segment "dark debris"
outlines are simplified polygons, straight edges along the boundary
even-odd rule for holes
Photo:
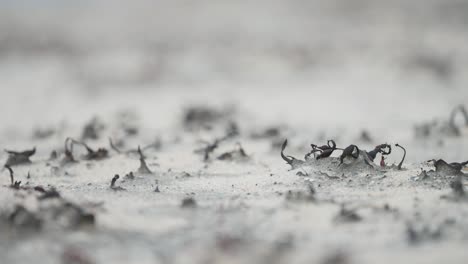
[[[125,191],[126,189],[122,187],[118,186],[115,185],[117,181],[120,177],[119,175],[115,175],[112,179],[111,181],[110,188],[115,191]]]
[[[138,170],[138,173],[143,174],[153,174],[153,173],[148,167],[145,160],[146,158],[142,152],[141,148],[139,146],[138,148],[138,152],[139,156],[140,166]]]
[[[5,150],[5,152],[9,155],[7,160],[5,164],[5,166],[13,166],[32,163],[30,159],[36,152],[36,148],[32,148],[34,149],[23,151],[17,151]]]
[[[181,207],[184,208],[193,208],[197,207],[197,203],[195,199],[192,197],[186,197],[188,198],[184,198],[181,203]]]

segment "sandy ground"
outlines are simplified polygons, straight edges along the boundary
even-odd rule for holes
[[[123,2],[110,8],[107,1],[62,6],[52,1],[40,6],[5,4],[0,17],[0,147],[11,150],[38,149],[30,164],[14,166],[15,180],[21,181],[22,191],[11,188],[8,170],[4,169],[0,176],[0,263],[387,263],[467,263],[468,203],[464,197],[453,200],[450,185],[456,178],[452,173],[431,174],[423,180],[420,172],[435,169],[427,160],[441,158],[450,162],[468,161],[468,131],[461,114],[454,121],[461,135],[452,136],[446,125],[455,106],[467,105],[468,36],[466,32],[467,1],[346,1],[248,1],[204,1],[200,4],[181,1],[139,1],[129,6]],[[385,168],[379,167],[380,153],[373,169],[362,164],[338,166],[339,149],[330,158],[319,161],[310,160],[293,169],[280,158],[281,143],[287,138],[289,143],[284,153],[303,160],[312,143],[321,145],[334,138],[341,149],[354,143],[364,150],[371,150],[376,144],[389,143],[394,147]],[[80,141],[85,126],[95,117],[99,119],[98,138],[84,140],[91,148],[106,147],[110,156],[101,160],[84,160],[85,150],[76,144],[73,153],[78,163],[63,164],[65,139],[70,136]],[[221,116],[207,122],[212,129],[187,127],[183,117],[191,106],[205,106]],[[194,151],[224,136],[231,123],[236,123],[239,133],[222,142],[207,161]],[[151,174],[138,173],[139,157],[134,151],[138,145],[149,146],[144,151]],[[39,199],[44,194],[31,188],[36,186],[57,190],[63,198]],[[217,160],[224,153],[237,150],[240,142],[248,157],[233,156],[232,160]],[[415,132],[415,126],[439,120],[426,137]],[[403,153],[394,143],[402,144],[408,151],[402,171],[390,165],[399,163]],[[121,144],[119,153],[109,148],[108,137]],[[115,185],[126,189],[120,191],[110,188],[115,173],[121,176]],[[80,209],[94,216],[94,221],[83,221]],[[186,198],[194,198],[195,206],[181,206]],[[277,128],[277,135],[262,135],[268,128]],[[368,131],[371,141],[361,138],[362,131]],[[53,150],[58,152],[57,159],[49,159]],[[124,178],[130,172],[135,172],[135,179]],[[0,159],[7,161],[8,153],[1,153]],[[128,133],[130,127],[136,129],[137,134]],[[19,215],[18,206],[26,208]]]

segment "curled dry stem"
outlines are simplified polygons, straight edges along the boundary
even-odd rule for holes
[[[402,168],[402,166],[406,156],[406,149],[402,146],[397,143],[396,145],[395,143],[395,146],[400,148],[404,151],[404,155],[403,155],[402,159],[398,165],[398,170],[401,170]]]

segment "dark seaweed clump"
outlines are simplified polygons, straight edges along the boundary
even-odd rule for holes
[[[5,210],[0,213],[0,220],[10,226],[12,230],[25,232],[32,231],[41,231],[45,226],[69,229],[75,229],[87,226],[94,226],[95,222],[95,216],[85,208],[63,198],[55,189],[45,190],[42,188],[35,188],[41,195],[38,196],[33,193],[29,193],[28,195],[34,195],[40,204],[39,208],[34,210],[28,208],[20,202],[14,206],[11,210]]]
[[[197,207],[197,203],[195,199],[192,197],[186,197],[188,198],[184,198],[181,203],[181,207],[184,208],[193,208]]]
[[[8,153],[8,158],[5,164],[5,166],[13,166],[25,164],[30,164],[31,162],[30,157],[32,157],[36,152],[36,148],[32,148],[34,149],[23,151],[17,151],[5,150],[6,153]]]
[[[142,152],[141,148],[139,146],[138,148],[138,152],[139,156],[140,166],[138,170],[138,173],[143,174],[151,174],[153,173],[149,168],[146,163],[146,158]]]
[[[187,108],[184,114],[183,120],[183,124],[186,129],[191,130],[210,130],[217,124],[226,120],[230,120],[233,113],[232,109],[219,109],[203,106],[193,106],[188,108]]]

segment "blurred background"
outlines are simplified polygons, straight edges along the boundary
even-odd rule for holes
[[[0,0],[0,132],[3,139],[18,138],[30,134],[30,129],[46,124],[55,124],[63,120],[81,122],[96,114],[107,113],[124,108],[136,109],[149,126],[160,127],[171,124],[184,105],[198,103],[220,106],[233,103],[251,114],[250,118],[267,122],[280,122],[308,128],[328,127],[360,130],[366,128],[376,133],[398,138],[412,133],[411,127],[417,122],[448,116],[452,108],[467,101],[468,87],[468,1],[452,0],[218,0],[89,1],[52,0]]]

